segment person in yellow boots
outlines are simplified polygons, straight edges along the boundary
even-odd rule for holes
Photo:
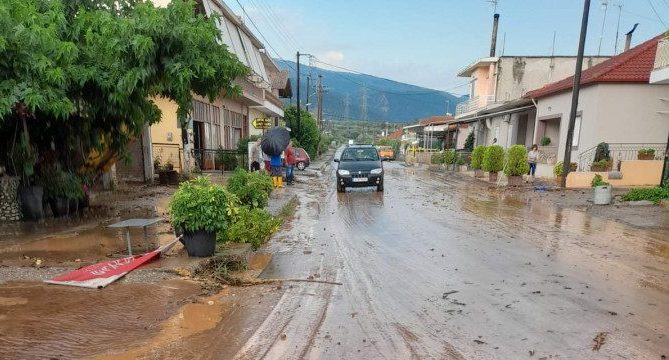
[[[270,159],[271,174],[274,187],[277,188],[283,188],[282,167],[282,161],[280,153],[279,155],[272,155]]]

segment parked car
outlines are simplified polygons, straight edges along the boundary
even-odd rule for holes
[[[347,187],[376,187],[377,191],[382,192],[384,189],[383,176],[384,178],[383,165],[377,149],[371,145],[350,145],[343,150],[341,156],[334,161],[338,163],[336,177],[337,192],[345,192]]]
[[[379,146],[379,156],[380,156],[382,160],[395,160],[395,154],[393,148],[390,146]]]
[[[302,148],[294,148],[294,150],[296,161],[296,165],[297,169],[302,170],[306,169],[310,164],[310,157],[308,153]]]

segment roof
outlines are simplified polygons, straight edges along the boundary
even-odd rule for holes
[[[639,45],[605,61],[582,71],[580,85],[585,86],[600,83],[648,83],[651,71],[653,70],[657,45],[660,40],[664,38],[664,35],[659,35]],[[523,97],[528,98],[539,98],[566,91],[571,90],[573,86],[573,76],[548,84],[541,88],[529,92]]]
[[[454,116],[433,116],[419,120],[418,125],[422,126],[435,125],[445,124],[454,120]]]
[[[497,57],[489,57],[485,58],[482,58],[469,65],[460,71],[456,74],[460,77],[470,77],[473,71],[478,68],[482,66],[487,66],[489,65],[497,62],[499,58]]]
[[[403,132],[402,128],[391,133],[387,136],[387,138],[397,140],[401,139]]]

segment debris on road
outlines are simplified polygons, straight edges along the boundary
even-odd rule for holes
[[[442,299],[444,299],[448,298],[448,296],[459,292],[456,290],[451,290],[453,291],[444,292],[442,295]]]
[[[601,347],[605,344],[608,334],[608,332],[601,332],[597,334],[593,340],[593,345],[592,350],[595,351],[599,351]]]

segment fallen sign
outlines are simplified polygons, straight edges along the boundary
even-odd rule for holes
[[[157,258],[163,253],[168,251],[180,240],[181,236],[168,244],[162,246],[157,249],[142,255],[131,256],[119,259],[106,261],[84,267],[68,273],[60,275],[50,280],[44,280],[44,282],[52,284],[65,285],[101,289],[124,276],[131,271]]]

